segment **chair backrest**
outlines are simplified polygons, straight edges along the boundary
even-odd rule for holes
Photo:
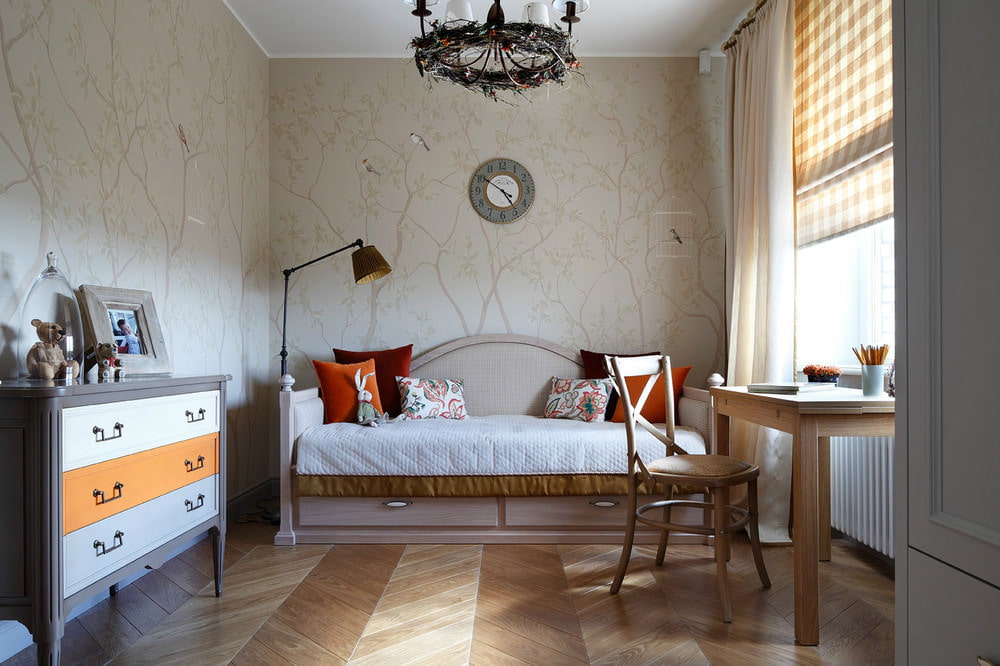
[[[664,443],[667,455],[687,453],[675,443],[673,390],[671,366],[669,357],[663,354],[632,357],[606,356],[607,371],[615,383],[623,409],[628,443],[630,462],[637,458],[636,447],[636,425],[640,426]],[[651,396],[655,383],[662,378],[664,385],[663,397],[666,417],[663,429],[647,420],[641,412]]]

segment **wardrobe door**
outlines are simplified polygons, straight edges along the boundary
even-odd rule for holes
[[[976,663],[977,657],[1000,663],[1000,425],[1000,395],[994,378],[1000,377],[1000,258],[1000,33],[1000,3],[995,0],[897,1],[894,17],[898,363],[897,428],[897,657],[902,663]]]

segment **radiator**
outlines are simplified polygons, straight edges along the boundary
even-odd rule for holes
[[[894,558],[893,541],[893,455],[894,437],[832,437],[830,441],[831,497],[831,526],[848,536],[891,558]]]

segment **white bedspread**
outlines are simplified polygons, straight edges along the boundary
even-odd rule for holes
[[[309,475],[426,476],[455,475],[626,474],[627,442],[623,423],[587,422],[519,415],[471,417],[463,420],[437,419],[402,421],[377,427],[367,427],[349,423],[337,423],[308,427],[297,441],[297,474]],[[676,430],[677,442],[690,453],[705,453],[704,439],[696,430],[679,426]],[[651,460],[664,456],[664,446],[648,433],[642,432],[638,449],[642,459]]]

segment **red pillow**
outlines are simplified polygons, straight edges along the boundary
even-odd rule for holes
[[[360,369],[362,379],[369,373],[375,373],[375,377],[367,380],[365,387],[372,395],[372,404],[380,413],[382,410],[377,382],[377,376],[374,360],[370,359],[362,363],[346,364],[318,361],[313,362],[320,384],[325,414],[324,423],[341,422],[357,422],[358,401],[357,399],[359,391],[355,382],[355,372]]]
[[[410,376],[410,366],[413,344],[397,348],[372,351],[351,351],[333,348],[334,360],[340,363],[357,363],[370,359],[374,359],[376,376],[379,394],[385,411],[391,416],[397,416],[401,410],[400,394],[396,382],[396,376],[405,377]]]
[[[605,356],[615,356],[634,357],[661,354],[657,351],[645,353],[635,354],[600,353],[581,349],[580,353],[583,364],[586,379],[597,379],[609,377],[605,364]]]
[[[606,378],[610,376],[607,371],[605,363],[605,356],[615,356],[634,357],[661,354],[657,351],[637,354],[605,354],[581,349],[580,354],[584,366],[585,378],[592,379]],[[616,412],[619,399],[617,388],[613,386],[605,412],[605,420],[610,421]]]
[[[663,378],[659,377],[655,383],[641,413],[650,423],[666,423],[666,409]],[[675,410],[681,394],[686,377],[691,370],[691,366],[671,367]],[[626,383],[634,405],[645,385],[648,376],[626,377]],[[610,420],[614,422],[624,422],[624,406],[619,402]]]

